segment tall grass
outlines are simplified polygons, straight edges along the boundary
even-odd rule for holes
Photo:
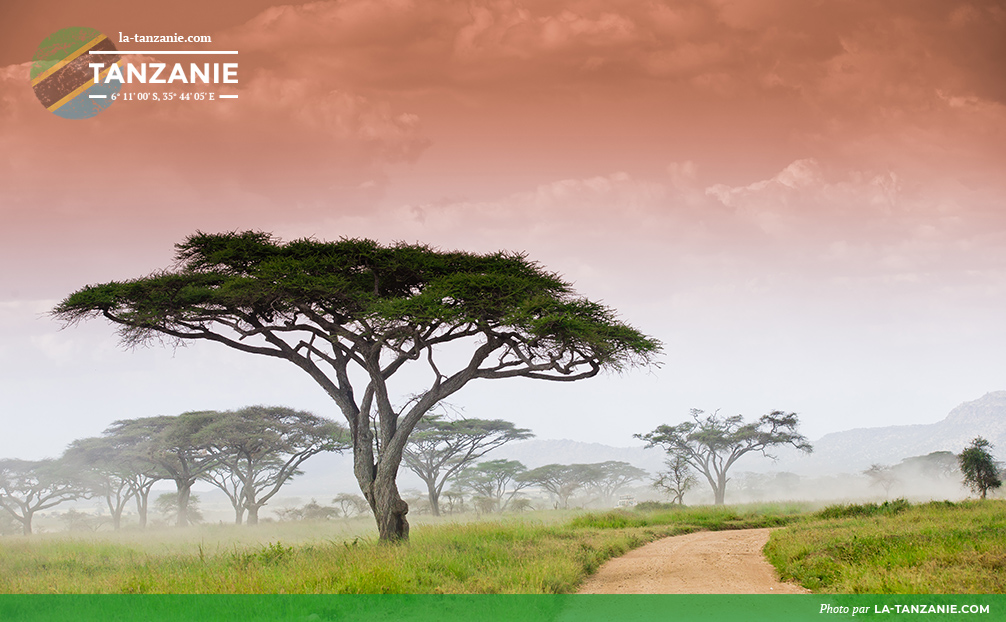
[[[175,531],[75,538],[62,536],[0,538],[0,592],[13,593],[565,593],[575,591],[577,585],[608,559],[660,537],[699,530],[763,526],[793,519],[796,510],[784,515],[777,510],[754,506],[742,508],[705,508],[643,512],[581,513],[556,523],[555,513],[465,523],[445,522],[416,526],[408,543],[391,545],[375,542],[374,537],[333,533],[331,524],[284,523],[251,527],[213,526]]]
[[[911,506],[902,501],[879,505],[839,506],[823,510],[814,517],[773,533],[765,552],[784,579],[796,581],[815,592],[848,593],[1002,593],[1006,590],[1006,501],[935,502]]]

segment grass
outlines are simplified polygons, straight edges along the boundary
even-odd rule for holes
[[[986,594],[1006,592],[1006,501],[933,502],[915,505],[899,500],[882,504],[832,506],[773,534],[765,552],[784,579],[796,581],[813,591],[826,593],[949,594],[967,593]]]
[[[0,538],[0,593],[568,593],[608,559],[657,538],[704,529],[730,529],[776,525],[796,518],[799,507],[750,506],[737,508],[659,509],[647,512],[614,511],[599,513],[545,513],[508,519],[460,523],[447,521],[415,526],[410,543],[394,545],[378,543],[371,537],[350,536],[344,527],[332,538],[332,524],[281,523],[254,527],[213,526],[157,532],[135,532],[119,535],[95,534],[87,538],[53,535]]]
[[[608,559],[660,537],[696,531],[784,526],[773,533],[765,552],[782,577],[822,593],[1006,593],[1006,501],[910,504],[902,500],[882,503],[835,505],[813,513],[801,504],[685,508],[655,504],[642,511],[544,512],[506,518],[416,520],[408,544],[388,545],[377,542],[370,519],[319,523],[291,522],[246,526],[206,525],[189,528],[78,535],[61,533],[0,538],[0,593],[569,593]]]

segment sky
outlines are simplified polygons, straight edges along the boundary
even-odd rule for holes
[[[159,6],[122,0],[41,0],[0,5],[0,22],[13,25],[0,44],[0,265],[0,457],[55,457],[73,439],[96,435],[116,419],[265,404],[286,405],[337,418],[339,411],[312,380],[288,363],[232,352],[216,344],[126,349],[101,319],[65,328],[46,314],[58,301],[86,284],[139,277],[172,265],[173,245],[196,231],[266,230],[283,239],[360,237],[474,251],[517,250],[570,280],[580,294],[616,309],[620,318],[666,344],[658,365],[571,383],[512,380],[474,382],[451,399],[469,417],[509,419],[542,437],[635,446],[633,435],[685,420],[691,408],[755,418],[774,409],[797,412],[809,439],[851,428],[940,421],[956,405],[1006,387],[1006,114],[1006,10],[999,1],[611,0],[476,1],[347,0],[284,4],[263,0],[176,2]],[[94,28],[108,35],[209,35],[213,43],[116,44],[121,51],[238,50],[237,85],[125,85],[123,93],[214,90],[240,96],[226,101],[118,101],[93,119],[63,120],[41,107],[27,78],[34,50],[49,34],[74,25]],[[132,61],[190,62],[188,57],[149,54]],[[402,399],[420,387],[402,387]]]

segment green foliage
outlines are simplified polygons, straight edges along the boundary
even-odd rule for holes
[[[988,491],[997,489],[1002,485],[999,466],[994,459],[990,452],[993,446],[989,441],[979,436],[972,440],[971,444],[960,454],[959,459],[960,469],[963,475],[964,483],[974,492],[980,495],[982,499],[986,498]]]
[[[498,327],[521,333],[543,351],[576,350],[587,352],[600,364],[616,366],[657,353],[661,343],[617,321],[611,309],[575,296],[569,283],[518,253],[500,252],[482,255],[462,252],[442,252],[425,245],[396,244],[385,248],[372,240],[344,239],[334,243],[303,239],[283,244],[268,233],[247,231],[221,234],[195,233],[176,246],[176,269],[129,281],[87,286],[63,300],[53,313],[69,323],[101,314],[120,323],[126,342],[145,341],[159,333],[180,338],[197,336],[192,329],[227,317],[247,325],[270,324],[281,319],[297,320],[304,313],[330,318],[338,323],[365,322],[370,328],[359,327],[362,332],[406,328],[411,336],[413,327],[440,324]]]
[[[826,507],[817,513],[820,518],[827,519],[854,517],[864,517],[880,515],[895,515],[908,509],[911,505],[906,499],[900,498],[892,501],[885,501],[880,504],[875,503],[853,504],[839,504]]]

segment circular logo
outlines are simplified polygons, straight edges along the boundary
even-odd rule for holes
[[[85,119],[95,116],[111,105],[122,86],[119,80],[104,81],[111,66],[122,62],[111,40],[97,30],[80,27],[58,30],[40,43],[32,60],[30,75],[31,83],[36,96],[46,109],[60,117],[70,119]]]

